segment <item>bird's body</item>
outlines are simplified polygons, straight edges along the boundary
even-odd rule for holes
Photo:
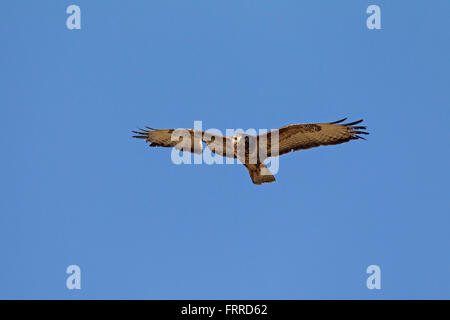
[[[358,134],[369,134],[363,130],[367,128],[363,126],[354,126],[364,121],[361,120],[345,124],[341,123],[347,119],[344,119],[330,123],[304,124],[293,124],[256,136],[238,133],[231,137],[192,129],[156,129],[148,127],[139,131],[132,131],[138,135],[132,137],[144,139],[149,142],[151,147],[173,147],[182,151],[187,151],[199,154],[203,153],[203,141],[210,150],[218,155],[238,159],[247,169],[254,184],[270,183],[276,180],[264,163],[267,158],[281,155],[294,151],[316,147],[323,145],[332,145],[344,143],[352,140],[365,139]]]

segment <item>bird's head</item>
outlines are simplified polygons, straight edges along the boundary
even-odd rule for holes
[[[240,155],[247,154],[252,154],[257,153],[257,137],[255,136],[250,135],[242,133],[236,133],[233,137],[233,142],[236,154],[242,154]]]
[[[233,136],[233,140],[234,144],[236,144],[245,142],[247,145],[249,142],[249,135],[242,133],[237,133]]]

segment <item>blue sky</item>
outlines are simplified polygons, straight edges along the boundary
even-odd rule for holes
[[[450,90],[450,3],[446,1],[180,1],[7,1],[2,2],[0,14],[0,139],[1,143],[0,218],[0,298],[121,299],[362,299],[450,298],[450,208],[448,189]],[[204,128],[276,128],[290,123],[327,122],[342,118],[363,119],[371,132],[370,139],[283,155],[276,183],[255,187],[244,167],[236,165],[173,165],[169,149],[149,149],[142,141],[131,138],[131,130],[146,125],[162,128],[192,127],[194,120],[202,120]],[[66,8],[73,3],[81,7],[82,30],[66,29]],[[80,265],[82,290],[66,289],[66,267],[73,264]],[[368,30],[366,9],[371,3],[381,7],[382,30]],[[381,268],[381,290],[366,289],[366,268],[373,263]]]

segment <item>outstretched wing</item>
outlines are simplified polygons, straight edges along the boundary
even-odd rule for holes
[[[361,120],[345,124],[341,123],[347,119],[345,118],[341,120],[329,123],[307,124],[299,124],[289,125],[267,133],[267,150],[268,156],[272,156],[272,145],[277,144],[271,139],[276,137],[276,130],[278,133],[278,154],[280,155],[294,151],[327,145],[334,145],[344,143],[351,140],[364,139],[360,134],[366,135],[370,133],[363,131],[367,128],[364,126],[354,126],[364,121]]]
[[[150,143],[150,147],[174,147],[179,150],[201,154],[203,150],[202,142],[205,142],[211,151],[222,156],[233,156],[233,145],[231,140],[229,137],[225,137],[219,134],[191,129],[155,129],[147,126],[146,129],[139,129],[139,131],[131,131],[136,134],[132,137],[143,139]]]
[[[150,147],[174,147],[179,150],[183,151],[187,151],[195,153],[202,153],[203,148],[202,143],[202,132],[197,130],[189,129],[155,129],[150,127],[146,127],[146,129],[139,129],[139,131],[131,131],[135,133],[134,138],[144,139],[150,143]]]

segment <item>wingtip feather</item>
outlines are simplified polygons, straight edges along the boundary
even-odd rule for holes
[[[342,122],[348,119],[346,118],[348,117],[344,118],[343,119],[328,123],[331,124],[337,124]]]

